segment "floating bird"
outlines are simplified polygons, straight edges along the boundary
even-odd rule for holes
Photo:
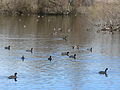
[[[87,49],[88,50],[91,52],[92,52],[92,47]]]
[[[16,79],[17,78],[16,74],[17,76],[17,73],[13,73],[15,74],[8,77],[10,79]]]
[[[70,55],[69,58],[73,58],[76,59],[76,54],[72,55]]]
[[[92,52],[92,48],[90,48],[91,53]]]
[[[76,49],[74,48],[78,49],[81,47],[78,45],[74,45],[76,46],[72,46],[72,49]]]
[[[72,46],[72,49],[76,48],[74,47],[76,46]]]
[[[25,51],[27,52],[31,52],[32,53],[33,52],[33,48],[32,47],[29,51],[29,49]]]
[[[105,71],[99,71],[99,74],[107,74],[108,67],[107,69],[106,67]]]
[[[21,58],[23,62],[25,58],[25,57],[23,55]]]
[[[4,48],[10,50],[10,46],[6,47]]]
[[[67,41],[67,36],[65,36],[64,35],[63,40]]]
[[[75,47],[78,49],[81,47],[78,45]]]
[[[51,55],[48,59],[50,62],[52,59]]]
[[[69,52],[62,52],[61,55],[65,55],[69,56]]]

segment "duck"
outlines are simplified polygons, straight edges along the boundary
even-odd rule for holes
[[[74,45],[76,46],[72,46],[72,49],[79,49],[81,47],[78,45]]]
[[[73,58],[76,59],[76,54],[72,55],[70,55],[69,58]]]
[[[61,55],[65,55],[69,56],[69,52],[62,52]]]
[[[72,49],[76,48],[74,47],[76,46],[72,46]]]
[[[108,67],[107,69],[106,67],[105,71],[99,71],[99,74],[107,74]]]
[[[67,41],[67,36],[65,36],[64,35],[63,40]]]
[[[25,57],[23,55],[21,58],[23,62],[25,58]]]
[[[10,50],[10,44],[8,47],[6,47],[4,48]]]
[[[25,51],[27,52],[31,52],[32,53],[33,52],[33,48],[32,47],[29,51],[29,49]]]
[[[52,60],[52,56],[51,55],[48,59],[50,62]]]
[[[81,47],[78,45],[75,47],[78,49]]]
[[[17,73],[13,73],[15,74],[8,77],[10,79],[16,79],[17,77]]]
[[[91,53],[92,51],[92,46],[90,49]]]
[[[92,52],[92,48],[93,47],[86,49],[91,52]]]

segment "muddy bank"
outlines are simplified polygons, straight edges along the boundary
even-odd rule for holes
[[[89,6],[93,4],[94,2],[94,0],[0,0],[0,13],[3,14],[5,13],[10,14],[29,14],[27,13],[32,14],[68,14],[75,13],[79,11],[79,13],[81,9],[79,8],[82,6]]]

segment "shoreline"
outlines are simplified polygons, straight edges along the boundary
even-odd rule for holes
[[[41,4],[44,4],[40,2],[38,3],[33,3],[34,1],[33,2],[31,1],[30,3],[19,1],[20,2],[15,1],[17,2],[13,1],[15,2],[6,2],[2,1],[5,3],[1,3],[0,1],[0,14],[3,15],[22,15],[20,16],[25,15],[29,15],[27,16],[32,15],[56,15],[54,16],[58,15],[56,16],[61,15],[73,15],[80,14],[84,13],[82,14],[89,12],[90,10],[90,12],[94,10],[95,8],[95,10],[99,8],[97,7],[101,7],[104,10],[106,9],[106,5],[107,6],[113,5],[111,6],[117,5],[115,6],[119,7],[119,3],[113,2],[115,3],[110,3],[94,2],[93,4],[87,5],[80,5],[82,4],[77,5],[76,2],[73,2],[73,5],[68,2],[64,3],[63,1],[63,3],[58,0],[60,2],[55,1],[57,2],[47,2],[47,4],[43,5]],[[105,8],[102,7],[104,5]],[[51,1],[53,0],[49,0]]]

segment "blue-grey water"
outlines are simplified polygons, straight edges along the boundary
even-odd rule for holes
[[[80,15],[78,16],[46,16],[42,17],[32,16],[0,16],[0,90],[119,90],[120,88],[120,33],[116,32],[113,34],[109,34],[109,32],[103,32],[97,33],[98,28],[94,24],[101,23],[95,18],[91,19],[88,15]],[[77,54],[76,59],[69,58],[68,56],[62,56],[61,53],[69,51],[70,55]],[[107,77],[104,75],[100,75],[98,72],[106,68],[108,68]],[[8,76],[13,75],[17,71],[17,80],[15,83],[14,79],[8,79]],[[81,47],[78,49],[71,49],[73,45],[78,45]],[[32,53],[25,51],[30,48],[34,48]],[[11,50],[4,49],[4,47],[11,45]],[[22,61],[21,58],[24,54],[26,60]],[[48,58],[51,54],[52,58],[52,61],[49,61]],[[67,36],[67,40],[62,39],[65,36]],[[92,52],[86,49],[92,48]],[[104,19],[100,22],[104,24]]]

